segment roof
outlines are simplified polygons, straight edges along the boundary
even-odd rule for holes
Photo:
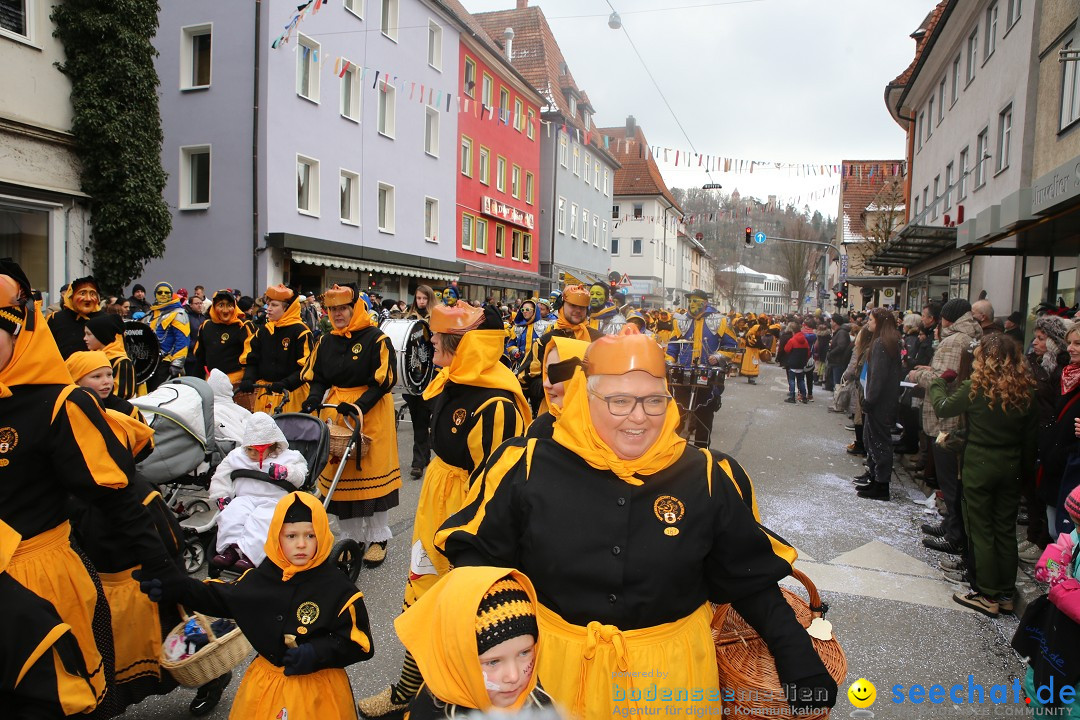
[[[775,280],[787,282],[785,277],[772,273],[760,272],[742,264],[738,264],[725,267],[717,271],[721,273],[732,272],[742,275],[751,275],[760,276],[768,280]]]
[[[865,240],[868,232],[865,219],[865,212],[872,205],[887,181],[903,177],[905,164],[903,160],[842,160],[841,205],[841,220],[843,227],[842,243],[859,242]]]
[[[634,125],[632,139],[636,142],[624,143],[613,143],[619,149],[613,154],[623,166],[615,171],[613,190],[615,196],[638,196],[661,195],[675,208],[681,213],[682,209],[673,196],[661,175],[640,126]],[[598,128],[597,132],[608,137],[612,140],[627,140],[627,127],[613,127],[611,128]]]
[[[890,113],[897,122],[906,127],[906,123],[900,121],[905,120],[900,114],[900,108],[910,83],[938,35],[943,20],[957,0],[940,0],[911,36],[917,42],[913,59],[907,68],[885,87],[885,102]]]

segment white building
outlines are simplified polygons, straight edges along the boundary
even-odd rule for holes
[[[759,272],[745,265],[739,264],[732,266],[728,266],[718,271],[721,277],[728,277],[728,284],[713,301],[714,306],[724,312],[733,311],[743,313],[749,312],[776,315],[787,313],[796,309],[791,304],[790,289],[787,279],[777,274]]]

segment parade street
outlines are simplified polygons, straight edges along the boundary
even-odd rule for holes
[[[992,620],[955,604],[951,595],[959,589],[942,578],[937,566],[943,556],[922,547],[919,525],[931,517],[914,501],[926,497],[908,480],[894,480],[893,500],[881,502],[857,498],[850,479],[862,470],[860,459],[844,453],[852,434],[844,429],[848,416],[827,412],[830,394],[817,387],[813,404],[784,404],[787,387],[781,368],[766,364],[756,387],[739,378],[729,380],[722,409],[717,413],[712,445],[738,459],[752,477],[763,522],[800,550],[798,565],[816,584],[829,609],[827,615],[847,655],[848,669],[832,717],[847,717],[854,709],[846,695],[849,685],[861,677],[876,685],[878,699],[870,709],[877,718],[947,718],[992,715],[994,710],[1024,712],[1015,702],[1011,689],[1023,666],[1007,643],[1018,623],[1008,615]],[[362,571],[358,582],[370,614],[376,650],[374,659],[347,668],[357,698],[377,691],[398,674],[404,652],[391,626],[400,609],[407,570],[408,550],[420,482],[405,480],[400,505],[391,513],[394,538],[389,544],[387,561],[378,569]],[[152,698],[129,710],[125,717],[161,720],[184,719],[193,691],[180,689],[162,698]],[[893,686],[902,685],[905,693],[914,685],[963,685],[963,703],[893,704]],[[1009,685],[1009,708],[967,704],[969,675],[988,692],[993,684]],[[245,664],[241,666],[211,718],[226,718]],[[399,428],[399,452],[404,459],[411,453],[411,428],[406,419]]]

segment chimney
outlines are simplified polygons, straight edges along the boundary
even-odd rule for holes
[[[634,116],[628,115],[626,122],[626,134],[627,138],[635,137],[636,129],[636,122]]]
[[[512,47],[513,39],[515,35],[514,31],[511,27],[507,27],[504,31],[504,46],[506,59],[512,63],[513,56],[512,51]]]
[[[528,0],[517,0],[516,5],[516,10],[520,10],[524,9],[528,7]]]

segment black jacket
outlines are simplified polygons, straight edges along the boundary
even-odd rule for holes
[[[867,356],[867,374],[862,407],[864,414],[871,414],[888,422],[894,420],[899,406],[901,371],[899,347],[894,354],[889,354],[880,338],[873,342]]]
[[[826,361],[829,366],[837,366],[846,368],[850,361],[853,348],[850,333],[850,326],[846,324],[838,329],[832,336],[826,357]]]

